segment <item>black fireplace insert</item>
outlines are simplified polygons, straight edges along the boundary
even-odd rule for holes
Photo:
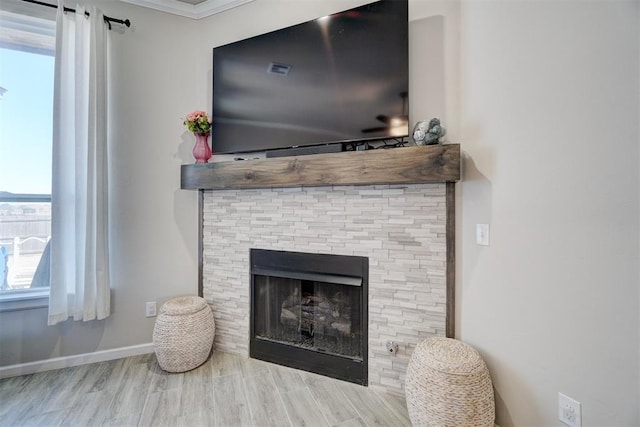
[[[364,257],[251,249],[250,255],[251,271],[250,357],[259,359],[360,384],[367,386],[368,258]]]

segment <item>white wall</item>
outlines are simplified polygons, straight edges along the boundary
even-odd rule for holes
[[[432,64],[444,70],[445,101],[440,110],[419,98],[425,94],[411,93],[412,121],[431,115],[442,117],[449,129],[449,141],[460,142],[465,153],[463,182],[458,185],[457,337],[478,348],[489,364],[495,384],[499,425],[506,426],[561,425],[557,419],[557,392],[568,394],[583,403],[583,425],[638,425],[639,301],[639,228],[638,35],[638,3],[633,1],[555,2],[523,1],[463,2],[410,0],[410,20],[414,22],[442,17],[444,64]],[[365,2],[304,2],[305,7],[291,7],[292,1],[259,1],[202,21],[202,38],[223,44]],[[473,242],[476,223],[491,223],[492,245],[483,249]],[[427,68],[422,76],[413,74],[412,85],[420,87],[425,76],[437,74]],[[413,38],[412,54],[421,41]]]
[[[638,3],[633,1],[552,2],[522,1],[469,2],[410,0],[410,20],[443,17],[445,107],[439,113],[418,102],[421,95],[412,94],[412,113],[443,116],[451,141],[460,142],[465,153],[463,181],[458,186],[457,336],[478,348],[489,364],[496,390],[498,422],[501,426],[560,425],[556,415],[558,390],[582,402],[584,425],[628,426],[640,424],[638,411],[640,346],[639,341],[639,195]],[[192,141],[180,123],[186,113],[196,108],[211,109],[211,47],[366,3],[353,0],[260,0],[200,21],[192,21],[117,2],[97,0],[108,15],[131,18],[135,27],[113,38],[113,206],[114,314],[109,320],[47,329],[42,309],[0,315],[0,365],[149,342],[154,319],[144,319],[144,301],[197,291],[197,193],[179,190],[179,164],[190,163]],[[478,247],[472,240],[476,223],[491,223],[491,247]]]
[[[461,190],[460,223],[459,337],[477,347],[485,357],[492,373],[498,401],[498,422],[501,426],[558,425],[556,410],[559,390],[583,403],[583,426],[638,426],[638,290],[639,171],[638,94],[638,3],[630,1],[558,2],[521,1],[464,2],[461,13],[461,142],[467,157]],[[476,247],[472,237],[476,223],[491,223],[491,247]]]
[[[160,303],[172,296],[197,292],[197,193],[180,190],[180,164],[192,162],[192,136],[185,131],[182,121],[189,111],[207,107],[204,92],[207,83],[198,73],[201,67],[197,60],[195,45],[197,26],[192,20],[108,0],[95,0],[106,15],[118,18],[129,18],[134,26],[124,32],[112,31],[110,37],[112,51],[110,89],[111,94],[110,127],[111,210],[112,314],[107,320],[84,323],[68,321],[53,327],[46,326],[47,309],[39,309],[0,313],[0,366],[141,344],[151,342],[154,318],[144,318],[145,302],[156,300]]]

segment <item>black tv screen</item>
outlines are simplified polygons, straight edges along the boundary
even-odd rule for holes
[[[383,0],[311,21],[219,47],[213,48],[213,115],[212,144],[214,153],[237,153],[402,137],[408,135],[408,0]]]

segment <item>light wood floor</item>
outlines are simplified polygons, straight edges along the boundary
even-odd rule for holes
[[[139,356],[0,380],[0,426],[24,425],[35,426],[74,425],[83,426],[274,426],[410,426],[404,399],[361,386],[263,362],[215,352],[207,363],[192,371],[180,374],[168,374],[160,369],[153,354]]]

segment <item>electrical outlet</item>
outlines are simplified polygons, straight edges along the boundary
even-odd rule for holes
[[[146,302],[145,313],[146,317],[155,317],[156,315],[156,303],[155,301],[153,302]]]
[[[558,393],[558,416],[560,421],[567,425],[571,427],[581,427],[581,403],[561,393]]]

